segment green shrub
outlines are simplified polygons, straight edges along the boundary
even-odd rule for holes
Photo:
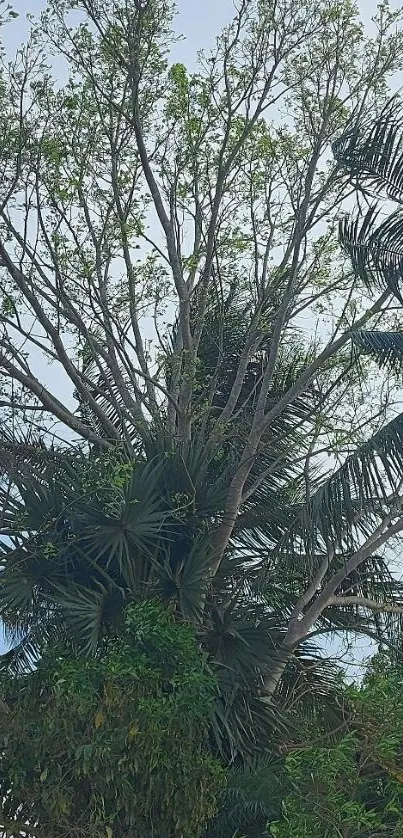
[[[198,648],[193,630],[188,626],[176,624],[167,611],[153,602],[146,602],[127,609],[123,638],[106,640],[99,655],[93,658],[81,656],[68,649],[50,647],[45,651],[36,671],[3,684],[2,694],[10,709],[0,720],[5,746],[0,765],[4,815],[12,829],[12,820],[39,824],[39,834],[51,838],[77,835],[86,838],[154,837],[196,838],[215,811],[216,799],[224,784],[223,770],[209,755],[205,742],[205,733],[214,697],[214,681]]]

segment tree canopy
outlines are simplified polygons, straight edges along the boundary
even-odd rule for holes
[[[361,685],[344,685],[341,695],[344,705],[344,714],[340,725],[330,736],[317,718],[316,730],[312,725],[306,731],[306,743],[290,745],[284,768],[285,772],[279,786],[284,794],[281,818],[270,825],[269,834],[286,838],[326,838],[341,835],[345,838],[368,838],[381,835],[400,836],[403,826],[403,785],[401,723],[402,703],[401,699],[402,663],[391,665],[389,656],[380,654],[375,657]]]

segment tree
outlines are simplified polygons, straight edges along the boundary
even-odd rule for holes
[[[206,731],[215,685],[197,648],[194,632],[188,627],[176,624],[166,610],[150,601],[128,608],[123,632],[119,638],[109,639],[95,659],[84,658],[67,647],[49,645],[34,673],[2,682],[2,692],[9,711],[0,715],[2,750],[0,759],[1,823],[2,834],[15,835],[16,831],[49,838],[68,835],[98,838],[127,836],[200,836],[207,821],[215,811],[217,798],[224,782],[224,770],[207,753]]]
[[[5,375],[1,435],[3,546],[0,598],[3,620],[20,641],[8,663],[31,651],[35,659],[45,634],[61,624],[90,649],[109,627],[111,595],[118,615],[129,601],[153,590],[181,617],[193,621],[220,674],[220,699],[215,712],[215,746],[230,760],[266,744],[270,721],[279,716],[272,699],[305,693],[316,675],[306,664],[316,635],[346,629],[384,637],[396,630],[402,606],[383,548],[401,533],[402,420],[365,367],[365,352],[399,366],[399,264],[374,259],[375,248],[354,227],[341,239],[353,256],[354,271],[339,252],[335,228],[346,199],[355,193],[355,178],[366,197],[373,180],[398,190],[401,158],[392,109],[384,110],[388,79],[403,63],[401,15],[380,3],[373,38],[366,37],[353,2],[240,0],[233,19],[193,74],[170,58],[172,6],[164,0],[137,0],[132,4],[51,1],[15,64],[3,66],[1,143],[0,286],[2,297],[0,367]],[[39,358],[51,361],[66,380],[66,399],[59,397],[38,373]],[[54,85],[49,62],[53,53],[66,62],[67,82]],[[365,164],[368,143],[380,130],[382,153]],[[67,451],[66,429],[83,446],[81,457]],[[82,484],[96,462],[107,476]],[[357,266],[356,250],[363,247],[372,258]],[[394,334],[374,331],[379,322],[396,327]],[[365,113],[382,114],[368,130]],[[316,324],[307,341],[304,317]],[[327,668],[317,687],[323,691]]]
[[[342,690],[345,704],[344,720],[329,740],[319,721],[315,732],[312,728],[305,730],[306,742],[314,743],[290,746],[282,779],[283,785],[282,815],[270,825],[269,834],[279,838],[332,837],[338,835],[348,838],[376,838],[381,835],[400,836],[403,826],[403,786],[401,724],[402,705],[401,696],[402,662],[391,665],[390,656],[382,654],[374,657],[369,671],[361,685],[344,686]]]

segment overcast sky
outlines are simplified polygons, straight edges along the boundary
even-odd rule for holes
[[[178,15],[177,22],[177,31],[184,35],[187,40],[178,47],[182,61],[189,65],[193,64],[198,50],[209,46],[223,25],[230,20],[234,10],[233,0],[177,0]],[[41,11],[46,3],[41,0],[32,0],[28,3],[24,0],[9,0],[12,6],[19,14],[20,18],[7,28],[7,45],[11,51],[21,43],[27,30],[26,24],[24,19],[27,12],[35,15]],[[364,21],[369,25],[377,6],[376,0],[357,0]],[[391,8],[403,7],[403,3],[398,0],[391,0]]]

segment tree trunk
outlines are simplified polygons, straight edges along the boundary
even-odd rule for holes
[[[283,642],[279,649],[273,662],[273,665],[264,682],[264,699],[270,702],[273,698],[283,675],[288,664],[292,658],[298,645],[298,640],[289,640]]]

